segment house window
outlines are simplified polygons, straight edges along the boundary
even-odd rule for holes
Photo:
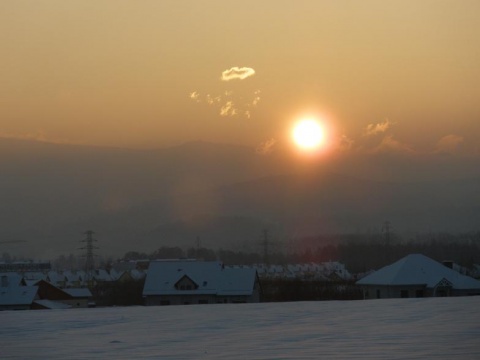
[[[401,290],[400,294],[401,298],[408,298],[409,296],[408,290]]]
[[[381,298],[381,294],[380,289],[377,289],[376,291],[376,295],[377,299],[380,299]]]
[[[423,290],[416,290],[415,295],[418,299],[419,298],[424,297],[424,293]]]
[[[160,303],[160,305],[170,305],[170,301],[168,300],[161,300]]]
[[[197,302],[200,304],[208,304],[208,300],[207,300],[202,299]]]

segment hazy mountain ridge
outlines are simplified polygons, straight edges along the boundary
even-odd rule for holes
[[[342,168],[319,162],[297,167],[291,159],[280,155],[260,156],[248,147],[197,142],[160,150],[133,150],[52,144],[0,139],[0,193],[2,201],[0,207],[2,241],[17,238],[29,241],[20,252],[51,254],[58,252],[76,252],[82,231],[90,228],[97,231],[103,253],[119,255],[128,250],[151,251],[163,245],[194,246],[197,236],[209,247],[240,247],[259,240],[263,228],[269,228],[274,236],[284,238],[322,233],[341,233],[367,230],[389,220],[396,231],[462,231],[477,230],[480,216],[480,177],[446,181],[436,176],[430,181],[381,181],[338,173]]]

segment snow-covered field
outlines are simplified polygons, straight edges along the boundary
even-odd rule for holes
[[[40,311],[0,311],[0,359],[226,359],[419,359],[480,359],[480,297],[405,299],[382,300],[243,304],[113,308]]]

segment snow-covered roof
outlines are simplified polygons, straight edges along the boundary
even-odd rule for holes
[[[190,295],[194,294],[243,295],[247,295],[252,294],[256,277],[256,270],[247,268],[241,269],[226,268],[220,262],[214,261],[152,261],[149,267],[143,291],[143,295]],[[187,277],[198,286],[196,289],[182,290],[174,287],[183,277]]]
[[[38,304],[47,309],[67,309],[71,308],[71,306],[67,304],[50,300],[44,299],[40,300],[37,300],[33,301],[37,304]]]
[[[19,274],[15,272],[3,272],[5,273],[0,273],[0,287],[16,287],[22,285],[22,283],[23,277]]]
[[[37,271],[36,272],[32,271],[33,272],[27,272],[23,273],[23,276],[25,280],[45,280],[47,277],[47,275],[41,272]]]
[[[140,270],[134,269],[130,271],[130,275],[132,279],[136,280],[140,280],[145,278],[146,274],[145,272]]]
[[[357,285],[389,285],[393,286],[408,285],[424,285],[429,288],[433,288],[444,279],[451,283],[453,289],[480,289],[480,281],[461,274],[449,268],[438,262],[420,254],[411,254],[390,265],[383,268],[357,281]]]
[[[103,269],[96,269],[92,274],[94,279],[98,281],[105,281],[105,282],[113,280],[110,274],[109,274],[107,270]]]
[[[92,295],[89,289],[87,288],[66,288],[68,289],[63,289],[64,292],[75,298],[81,298],[88,297],[92,297]]]
[[[80,275],[80,274],[75,272],[69,271],[65,271],[63,274],[67,281],[70,282],[77,282],[81,280]]]
[[[36,295],[38,290],[38,286],[12,286],[0,288],[0,306],[11,305],[27,305],[32,303]]]
[[[256,275],[256,270],[249,268],[226,268],[222,270],[220,278],[220,282],[218,291],[218,295],[251,295],[255,281]]]

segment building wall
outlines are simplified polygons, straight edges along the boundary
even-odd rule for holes
[[[432,296],[431,291],[424,286],[382,286],[378,285],[374,286],[364,286],[363,289],[365,299],[400,298],[412,298],[427,297]]]
[[[216,295],[154,295],[150,296],[145,296],[145,305],[149,306],[152,305],[177,305],[200,304],[205,304],[216,303]]]
[[[199,294],[191,295],[155,295],[145,297],[145,305],[149,306],[160,305],[182,305],[205,304],[232,303],[248,303],[259,302],[259,296],[258,292],[254,293],[255,294],[248,296],[239,295],[231,296],[203,295]]]
[[[68,305],[69,305],[73,308],[87,308],[88,306],[88,299],[82,298],[75,299],[75,298],[73,299],[64,300],[60,300],[58,301]]]
[[[461,296],[469,296],[480,295],[480,289],[466,289],[462,290],[449,288],[448,287],[442,288],[439,287],[435,289],[427,288],[424,286],[388,286],[372,285],[370,286],[363,286],[364,298],[367,299],[390,298],[409,298],[428,297]]]

